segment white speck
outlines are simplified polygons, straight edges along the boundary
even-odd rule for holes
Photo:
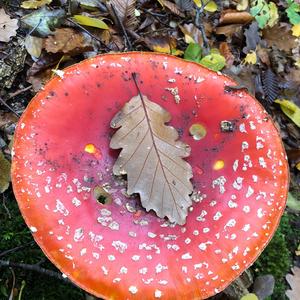
[[[119,224],[115,221],[114,221],[110,223],[108,227],[112,230],[119,230]]]
[[[25,127],[25,123],[21,123],[21,126],[20,124],[21,129],[24,129]]]
[[[57,240],[63,240],[63,236],[57,236]]]
[[[167,285],[168,283],[168,281],[166,280],[159,280],[159,282],[157,282],[161,285]]]
[[[129,233],[128,231],[128,235],[132,237],[136,237],[138,235],[134,232],[130,231]]]
[[[98,260],[100,257],[99,253],[95,252],[93,252],[92,255],[94,258]]]
[[[166,266],[161,265],[163,264],[157,264],[155,267],[156,272],[157,274],[163,271],[163,270],[167,270],[169,268]]]
[[[145,267],[144,267],[140,269],[139,268],[139,273],[143,275],[145,275],[148,271],[149,270]]]
[[[175,83],[176,81],[176,79],[175,78],[172,78],[168,79],[168,82],[171,83]]]
[[[128,270],[126,267],[121,267],[119,273],[122,274],[127,274]]]
[[[246,232],[250,229],[250,224],[248,224],[244,225],[245,226],[241,229]]]
[[[241,149],[242,147],[242,152],[247,149],[249,148],[249,146],[248,142],[244,141],[242,143]]]
[[[207,214],[207,211],[203,210],[202,210],[200,215],[198,216],[197,216],[196,220],[199,221],[204,222],[205,220],[204,216],[208,215]]]
[[[194,230],[193,233],[193,235],[198,236],[199,235],[199,231],[198,230]]]
[[[100,212],[101,216],[111,216],[111,211],[107,209],[101,209]]]
[[[184,254],[180,257],[184,260],[192,259],[192,257],[189,252]]]
[[[262,218],[264,215],[262,208],[260,208],[257,210],[257,214],[258,218]]]
[[[81,205],[81,201],[76,197],[75,196],[72,200],[72,204],[73,203],[75,207],[77,207]]]
[[[137,287],[135,286],[131,286],[130,285],[129,290],[132,294],[136,294],[138,291]]]
[[[113,279],[113,283],[117,283],[121,281],[121,278],[117,278],[119,277]]]
[[[234,227],[236,224],[236,220],[234,219],[230,219],[226,224],[224,227],[225,230],[226,228],[227,227]]]
[[[238,264],[237,263],[231,267],[233,271],[234,270],[239,270],[240,268]]]
[[[233,188],[235,188],[237,190],[241,190],[242,188],[242,183],[244,178],[240,177],[237,177],[233,184]]]
[[[68,209],[66,209],[62,202],[58,199],[56,199],[56,209],[52,212],[59,212],[65,216],[68,216],[69,214],[69,213]]]
[[[62,80],[64,77],[65,72],[61,70],[57,69],[58,70],[55,69],[50,70],[56,75],[60,77]]]
[[[238,204],[235,202],[231,200],[229,200],[228,203],[229,208],[234,208],[238,207]]]
[[[250,207],[249,206],[245,206],[244,205],[243,210],[245,213],[249,213],[250,211]]]
[[[87,252],[87,248],[83,248],[82,250],[81,248],[80,255],[82,256],[86,254]]]
[[[140,257],[139,255],[133,255],[132,258],[133,261],[139,261]]]
[[[206,227],[207,228],[203,228],[203,233],[207,233],[211,230],[210,229]]]
[[[217,211],[213,218],[213,220],[217,221],[218,220],[222,217],[222,213],[218,211],[218,213]]]
[[[192,241],[191,240],[190,238],[186,238],[185,241],[186,244],[188,244]]]
[[[223,194],[224,194],[225,190],[225,187],[224,186],[226,182],[226,178],[224,176],[220,176],[220,177],[214,180],[213,179],[212,186],[214,189],[217,186],[219,186],[220,193]]]
[[[259,157],[259,163],[262,168],[267,168],[266,162],[265,161],[263,157]]]
[[[251,130],[255,130],[256,128],[256,127],[253,121],[250,121],[249,124],[250,124],[250,128]]]
[[[101,267],[102,270],[104,275],[107,276],[108,275],[108,271],[106,267],[104,266]]]
[[[82,241],[84,237],[84,232],[82,228],[77,228],[79,229],[75,229],[74,237],[74,241],[77,242]]]
[[[236,171],[237,171],[238,166],[239,162],[239,160],[235,160],[233,166],[233,170]]]
[[[161,291],[157,289],[155,291],[155,295],[154,293],[155,298],[160,298],[162,295],[162,291]]]
[[[241,133],[247,133],[246,128],[245,130],[245,125],[246,124],[242,123],[239,125],[239,129]]]
[[[37,232],[37,228],[33,226],[30,226],[30,229],[32,233],[36,233]]]
[[[208,248],[207,247],[206,243],[200,243],[202,244],[198,244],[200,245],[198,246],[200,250],[204,251]]]
[[[148,237],[153,238],[155,238],[157,235],[155,233],[149,232],[148,233]]]
[[[248,198],[254,193],[254,189],[250,186],[249,186],[246,194],[246,198]]]
[[[119,241],[114,241],[113,240],[112,245],[115,249],[121,253],[124,253],[127,248],[127,244],[123,242]]]
[[[257,182],[258,180],[258,176],[256,175],[252,175],[253,182]]]
[[[114,261],[116,259],[114,255],[108,255],[108,260],[110,261]]]

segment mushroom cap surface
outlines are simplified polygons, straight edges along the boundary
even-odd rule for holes
[[[288,166],[284,149],[278,133],[270,117],[256,100],[243,90],[226,92],[223,87],[237,85],[230,78],[189,62],[171,56],[152,53],[126,53],[101,55],[70,67],[53,79],[32,100],[18,123],[14,140],[12,170],[13,187],[21,212],[36,241],[50,260],[77,285],[96,296],[106,299],[204,299],[222,290],[252,264],[268,243],[277,227],[285,206],[288,188]],[[194,201],[184,226],[170,224],[167,220],[158,218],[154,213],[143,210],[138,204],[138,197],[128,197],[124,180],[112,176],[112,167],[120,151],[109,149],[110,138],[115,131],[109,125],[112,118],[137,92],[131,75],[132,71],[137,73],[142,94],[169,111],[172,117],[170,124],[180,132],[180,139],[191,147],[191,155],[186,159],[193,169]],[[97,189],[104,190],[112,200],[106,204],[102,204],[94,197]],[[205,135],[199,139],[189,133],[191,128],[205,128]]]

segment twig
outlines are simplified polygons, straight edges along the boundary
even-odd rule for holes
[[[67,20],[82,30],[94,39],[98,41],[102,47],[103,46],[106,50],[110,51],[111,49],[104,44],[99,38],[90,32],[85,28],[76,22],[71,19],[72,18],[67,18]]]
[[[205,7],[209,2],[209,0],[207,0],[204,4],[203,0],[201,0],[201,7],[196,7],[195,26],[200,30],[203,40],[203,51],[206,56],[210,51],[208,39],[206,35],[204,26],[201,20],[200,20],[202,16]]]
[[[10,93],[8,99],[7,97],[6,101],[9,100],[14,97],[22,93],[26,92],[26,91],[31,89],[32,87],[32,85],[29,86],[22,89],[20,89],[13,93]]]
[[[18,251],[22,249],[26,248],[26,247],[34,244],[34,241],[31,241],[27,243],[16,247],[11,249],[6,250],[1,253],[0,252],[0,257],[2,257],[10,253]]]
[[[132,45],[130,41],[126,30],[124,26],[122,21],[120,19],[113,5],[110,5],[114,15],[117,21],[117,22],[123,33],[127,44],[127,47],[129,51],[132,50]]]
[[[32,271],[55,278],[62,281],[73,284],[72,283],[69,279],[63,277],[60,273],[47,269],[40,267],[37,265],[33,265],[21,263],[17,263],[9,261],[0,260],[0,267],[7,267],[20,268],[25,270]]]
[[[8,109],[19,118],[20,118],[20,115],[10,106],[0,97],[0,103],[3,105]]]
[[[11,214],[9,210],[6,205],[5,200],[5,195],[4,193],[2,198],[3,200],[3,206],[10,220],[12,218]],[[1,257],[1,253],[0,255]]]

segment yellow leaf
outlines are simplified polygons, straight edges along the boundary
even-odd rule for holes
[[[299,170],[300,172],[300,163],[299,161],[296,165],[297,170]],[[300,245],[299,247],[299,254],[300,252]]]
[[[299,128],[300,126],[300,108],[294,103],[288,100],[282,99],[284,100],[276,99],[275,102],[279,104],[280,104],[280,106],[285,115],[287,115]]]
[[[218,8],[217,3],[216,5],[215,1],[210,1],[205,5],[204,10],[205,10],[209,12],[215,12]],[[194,3],[199,7],[203,6],[202,5],[201,1],[199,0],[194,0]]]
[[[251,293],[245,295],[239,300],[259,300],[257,296],[255,294]]]
[[[277,5],[273,2],[271,2],[268,4],[269,8],[269,19],[267,23],[267,24],[269,27],[273,27],[276,23],[277,24],[279,18]]]
[[[249,4],[249,0],[240,0],[236,7],[237,10],[240,11],[244,11],[248,8]]]
[[[300,68],[300,59],[299,59],[293,64],[298,68]]]
[[[257,60],[257,56],[255,50],[254,52],[253,50],[249,52],[246,56],[244,60],[244,63],[247,64],[256,64]]]
[[[87,16],[81,15],[74,15],[73,18],[75,21],[81,25],[87,26],[94,27],[102,29],[109,29],[109,27],[100,19],[92,18]]]
[[[27,9],[36,9],[40,7],[51,3],[53,1],[51,0],[34,0],[30,1],[23,1],[21,5],[22,8]]]
[[[297,36],[295,37],[299,37],[300,35],[300,23],[295,25],[292,27],[292,35]]]

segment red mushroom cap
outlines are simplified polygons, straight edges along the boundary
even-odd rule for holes
[[[200,66],[174,57],[152,53],[128,53],[98,56],[70,67],[48,83],[44,89],[31,102],[21,118],[15,134],[12,174],[14,191],[22,213],[36,241],[52,262],[75,283],[92,294],[107,299],[203,299],[221,291],[253,262],[262,251],[274,233],[284,209],[288,187],[288,166],[281,140],[270,118],[259,103],[244,91],[225,92],[223,87],[235,85],[235,81]],[[109,149],[110,136],[115,132],[109,125],[112,118],[137,92],[131,76],[132,71],[139,74],[139,85],[143,94],[169,111],[173,117],[170,123],[181,135],[181,140],[191,146],[191,156],[186,159],[193,169],[194,201],[184,226],[171,224],[166,220],[139,208],[137,198],[128,198],[124,181],[112,177],[112,167],[119,152]],[[96,189],[104,189],[111,197],[111,203],[101,204],[95,198]],[[192,134],[199,128],[205,129],[206,133],[202,138],[190,134],[190,127]]]

